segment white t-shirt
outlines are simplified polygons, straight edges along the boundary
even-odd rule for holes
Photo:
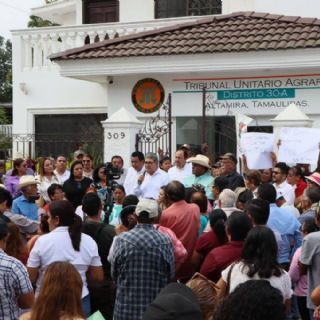
[[[171,181],[176,180],[182,183],[184,182],[184,179],[192,174],[192,164],[187,162],[183,168],[179,168],[175,166],[171,167],[168,172],[170,182]]]
[[[145,170],[144,165],[140,171],[136,171],[133,167],[131,167],[128,169],[126,177],[124,182],[124,186],[126,194],[127,195],[134,194],[135,187],[137,186],[137,183],[139,176],[143,174]]]
[[[285,181],[280,184],[278,184],[274,183],[273,185],[277,191],[277,192],[282,194],[286,201],[287,205],[294,205],[295,198],[295,194],[294,187],[291,185],[286,181]]]
[[[281,277],[272,276],[269,278],[260,278],[257,273],[251,278],[247,276],[247,266],[242,270],[244,265],[243,262],[240,262],[235,264],[232,270],[230,278],[230,292],[234,291],[235,288],[240,284],[245,282],[249,280],[265,280],[269,281],[270,285],[275,288],[279,290],[283,295],[284,301],[290,299],[292,295],[291,282],[290,276],[287,272],[283,270]],[[227,283],[228,273],[232,265],[231,265],[221,272],[223,280]]]
[[[54,170],[54,174],[56,175],[58,179],[60,184],[63,185],[64,182],[70,178],[70,172],[67,168],[61,176],[57,171],[58,170]]]
[[[49,233],[38,238],[29,256],[27,266],[31,268],[39,268],[39,276],[37,280],[37,292],[39,291],[44,274],[50,264],[54,262],[61,261],[71,262],[79,272],[83,282],[82,297],[87,296],[89,292],[87,286],[86,273],[90,265],[96,267],[102,266],[96,242],[89,236],[85,234],[81,233],[80,251],[75,251],[72,244],[68,231],[68,227],[58,227]]]

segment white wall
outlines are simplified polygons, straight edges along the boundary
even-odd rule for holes
[[[255,11],[266,12],[288,15],[307,17],[320,17],[320,0],[303,0],[305,1],[297,0],[255,0],[255,4],[254,9]]]
[[[119,13],[120,22],[126,22],[141,21],[150,20],[154,19],[154,0],[120,0],[120,15]]]
[[[106,85],[86,81],[64,78],[59,75],[58,70],[43,71],[21,72],[15,72],[13,84],[13,133],[34,133],[34,123],[33,114],[43,114],[100,113],[108,113],[108,98]],[[25,84],[27,90],[27,94],[23,93],[20,87],[21,82]]]
[[[254,9],[254,4],[255,0],[223,0],[222,3],[222,14],[229,14],[234,12],[243,11],[253,11]]]

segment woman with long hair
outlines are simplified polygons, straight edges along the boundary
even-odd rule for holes
[[[17,188],[19,181],[20,177],[27,174],[27,164],[25,160],[21,158],[19,158],[14,160],[13,165],[13,169],[11,175],[8,175],[5,180],[5,185],[6,189],[10,192],[13,198],[17,197],[19,195],[19,191]]]
[[[45,202],[45,203],[49,203],[50,202],[50,198],[47,191],[50,186],[54,183],[59,185],[59,181],[58,178],[54,173],[54,164],[52,159],[48,157],[45,157],[40,160],[39,167],[39,173],[36,177],[36,179],[39,183],[38,188],[40,195]]]
[[[6,241],[6,246],[5,251],[8,255],[13,257],[19,260],[25,265],[26,265],[28,258],[28,251],[27,246],[24,239],[21,234],[20,231],[19,227],[13,223],[9,223],[8,226],[8,237]]]
[[[217,284],[220,289],[220,296],[224,296],[235,289],[240,284],[250,280],[265,280],[269,281],[271,285],[282,293],[283,300],[287,308],[290,306],[290,301],[292,293],[290,276],[286,271],[282,269],[277,260],[278,256],[278,246],[273,231],[265,226],[257,226],[250,230],[245,241],[240,261],[231,265],[222,272],[222,276]]]
[[[96,242],[88,235],[81,233],[82,225],[81,218],[77,216],[71,203],[65,200],[50,202],[48,216],[49,214],[48,224],[49,222],[50,233],[41,236],[37,240],[30,254],[27,265],[31,282],[36,286],[36,292],[41,289],[43,277],[46,270],[51,263],[58,261],[67,261],[73,264],[80,274],[83,282],[82,295],[83,310],[88,317],[90,313],[90,301],[89,292],[87,286],[87,276],[94,281],[103,281],[103,273],[102,266]]]
[[[83,175],[83,164],[81,160],[77,160],[72,163],[70,170],[70,178],[64,182],[63,186],[63,190],[67,199],[71,202],[75,210],[82,203],[82,199],[92,182],[92,180],[88,178]]]
[[[39,294],[31,311],[21,316],[19,320],[41,320],[45,319],[50,320],[50,319],[61,320],[76,320],[85,319],[82,309],[81,300],[81,296],[83,283],[80,275],[76,268],[71,264],[67,262],[54,262],[48,266],[47,270],[44,276],[42,285]]]
[[[221,209],[215,209],[209,214],[209,218],[210,230],[202,234],[197,241],[195,249],[193,254],[192,261],[195,266],[199,267],[204,260],[208,253],[214,248],[222,245],[227,242],[227,236],[226,232],[225,223],[227,219],[225,212]]]

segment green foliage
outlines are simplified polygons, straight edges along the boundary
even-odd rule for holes
[[[12,101],[12,44],[10,40],[5,40],[1,35],[0,38],[0,102],[7,102],[7,103]]]
[[[31,15],[28,23],[28,27],[31,28],[49,27],[52,26],[59,26],[59,24],[52,22],[48,20],[45,20],[40,17],[33,15]]]
[[[8,121],[5,110],[0,104],[0,125],[7,124],[8,124]]]

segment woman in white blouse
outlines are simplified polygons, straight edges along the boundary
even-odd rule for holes
[[[36,177],[36,179],[39,183],[38,188],[40,195],[46,203],[50,203],[50,199],[48,195],[47,190],[53,183],[59,184],[59,182],[58,178],[54,173],[54,166],[53,161],[50,157],[45,157],[41,159],[39,166],[39,173]]]
[[[27,265],[29,276],[31,281],[36,287],[36,292],[39,292],[44,274],[51,263],[58,261],[67,261],[74,265],[80,274],[83,282],[82,297],[82,303],[84,312],[88,317],[90,314],[90,301],[89,292],[87,286],[87,276],[94,281],[103,281],[104,276],[96,242],[88,235],[81,233],[82,223],[81,219],[75,213],[72,204],[66,200],[58,200],[50,203],[48,213],[49,217],[48,221],[49,225],[50,233],[39,237],[30,253]]]
[[[288,309],[290,306],[290,301],[292,293],[290,276],[286,271],[281,268],[277,261],[278,251],[278,246],[273,231],[267,227],[263,226],[257,226],[250,230],[245,241],[240,261],[231,265],[224,270],[221,278],[217,284],[221,291],[219,295],[222,297],[231,292],[240,284],[250,280],[265,280],[269,281],[271,285],[282,293],[284,302]]]

